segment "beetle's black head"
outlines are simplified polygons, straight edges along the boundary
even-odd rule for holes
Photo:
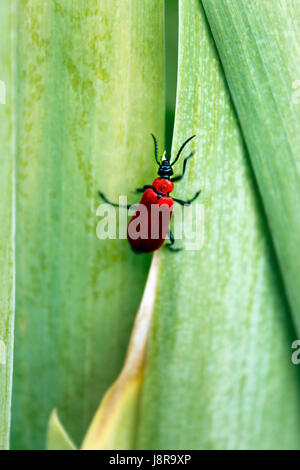
[[[161,177],[165,179],[167,179],[174,174],[171,166],[169,160],[165,159],[162,159],[162,162],[159,167],[158,174]]]
[[[180,156],[183,150],[187,143],[195,137],[197,137],[194,135],[190,137],[190,138],[186,140],[179,150],[174,161],[172,163],[171,160],[171,156],[169,160],[166,157],[166,150],[164,153],[161,159],[161,161],[159,161],[158,154],[158,148],[157,141],[154,135],[152,134],[151,134],[154,142],[154,146],[155,158],[156,161],[159,166],[158,175],[163,178],[165,179],[169,179],[172,174],[173,176],[173,173],[172,166],[176,163]],[[186,162],[193,154],[192,152],[188,157],[187,156],[184,161],[183,174],[185,168]],[[177,178],[176,177],[175,181],[179,179]]]

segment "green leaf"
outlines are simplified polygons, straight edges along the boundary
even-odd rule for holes
[[[55,406],[76,444],[80,443],[101,397],[116,377],[122,365],[135,313],[141,297],[150,261],[150,256],[137,257],[130,251],[126,240],[100,240],[96,238],[98,190],[102,190],[112,201],[127,193],[130,204],[138,199],[133,190],[153,178],[153,143],[149,134],[153,131],[162,142],[164,131],[164,85],[163,2],[159,0],[116,0],[112,6],[111,0],[79,0],[75,2],[34,0],[18,2],[17,87],[18,91],[17,176],[17,296],[15,384],[13,402],[13,444],[15,448],[44,448],[47,422],[50,413]]]
[[[275,3],[271,0],[261,1],[232,0],[203,0],[206,11],[219,52],[247,145],[267,215],[295,321],[300,333],[300,261],[299,257],[300,237],[300,103],[299,97],[300,79],[300,33],[299,2],[295,0],[281,0]]]
[[[290,360],[290,341],[294,333],[289,320],[289,314],[262,210],[245,149],[224,77],[202,7],[198,0],[180,0],[180,33],[178,90],[174,144],[174,154],[183,141],[194,133],[198,135],[191,145],[196,154],[188,163],[187,177],[175,187],[174,196],[188,198],[201,187],[200,203],[204,206],[204,243],[201,250],[172,253],[162,249],[158,279],[139,425],[138,447],[142,449],[272,449],[300,448],[300,430],[299,373]],[[201,216],[201,207],[194,204],[194,210]]]
[[[14,144],[15,140],[14,129],[14,115],[13,64],[15,13],[14,2],[0,2],[0,55],[1,59],[0,70],[0,119],[1,123],[0,132],[1,151],[0,162],[0,219],[1,223],[0,232],[0,449],[7,449],[9,446],[12,382],[13,356],[14,302],[14,271],[15,267],[14,258],[14,189],[15,185],[14,168]]]
[[[47,439],[46,450],[76,450],[76,448],[69,436],[67,434],[60,421],[55,409],[51,414],[48,427]]]
[[[166,89],[166,115],[165,138],[165,147],[169,153],[170,151],[172,143],[175,114],[176,93],[178,60],[178,0],[165,0],[165,57],[166,67],[165,71]]]
[[[158,277],[157,272],[159,267],[160,257],[160,253],[156,252],[153,257],[146,286],[140,306],[135,321],[124,366],[118,378],[111,388],[107,392],[96,413],[89,428],[83,443],[82,449],[87,450],[131,450],[136,448],[136,441],[138,425],[141,389],[144,377],[144,370],[147,353],[147,349],[149,333],[153,310],[153,304],[155,300],[156,285]]]

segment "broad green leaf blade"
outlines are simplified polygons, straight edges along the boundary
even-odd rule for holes
[[[140,401],[140,394],[144,376],[144,371],[150,327],[152,316],[158,277],[157,274],[160,261],[160,253],[156,252],[153,257],[144,293],[134,325],[124,366],[117,380],[108,391],[95,415],[84,440],[82,448],[85,450],[130,450],[135,449],[138,424]]]
[[[174,153],[183,141],[192,134],[198,134],[194,144],[195,156],[189,162],[186,178],[175,187],[174,196],[188,198],[198,189],[202,188],[200,201],[204,206],[204,245],[200,251],[182,251],[174,254],[162,249],[158,283],[140,416],[138,448],[145,449],[247,449],[300,448],[300,423],[299,378],[297,368],[290,363],[290,338],[293,334],[272,251],[251,171],[222,71],[201,4],[198,0],[180,0],[180,30],[178,90],[175,128]]]
[[[47,437],[47,441],[46,448],[48,450],[76,450],[75,446],[63,427],[60,421],[55,409],[51,414],[49,421]]]
[[[17,149],[18,153],[17,170],[17,316],[15,385],[13,404],[13,443],[15,448],[40,448],[45,446],[46,426],[51,411],[56,407],[72,439],[79,445],[103,394],[115,379],[122,365],[134,316],[140,300],[151,257],[137,257],[130,250],[126,240],[100,240],[96,237],[98,194],[100,188],[111,200],[118,200],[119,195],[128,195],[128,202],[137,202],[135,188],[153,179],[153,150],[150,132],[154,132],[161,141],[164,134],[164,88],[163,3],[159,0],[116,0],[113,6],[110,0],[79,0],[75,2],[32,0],[18,2],[18,103],[19,109]]]
[[[233,0],[203,0],[206,11],[219,52],[245,138],[266,211],[290,302],[298,329],[300,333],[300,261],[298,256],[300,244],[300,103],[299,97],[300,81],[300,25],[299,10],[300,4],[298,0],[261,1]]]
[[[1,223],[0,230],[0,449],[7,449],[9,445],[12,383],[14,318],[14,236],[14,162],[14,100],[13,79],[14,71],[13,67],[15,12],[15,2],[0,2],[0,119],[1,123],[0,132],[1,151],[0,158],[0,219]]]

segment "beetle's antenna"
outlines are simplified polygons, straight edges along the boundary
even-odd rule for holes
[[[179,151],[177,154],[176,158],[175,158],[174,162],[170,163],[172,167],[175,163],[176,163],[180,156],[180,155],[184,148],[190,140],[191,140],[195,137],[197,136],[195,135],[193,135],[184,142]]]
[[[153,134],[151,134],[152,137],[154,142],[154,146],[155,158],[158,165],[160,166],[160,163],[158,159],[158,149],[157,140]]]

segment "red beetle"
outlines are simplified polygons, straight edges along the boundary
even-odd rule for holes
[[[174,182],[181,180],[185,173],[187,161],[193,156],[193,152],[184,159],[182,174],[171,178],[173,171],[172,167],[177,161],[186,145],[195,135],[186,140],[180,148],[174,161],[167,159],[164,152],[160,162],[158,158],[158,149],[156,137],[152,134],[154,142],[155,159],[159,166],[158,177],[153,181],[152,185],[147,185],[135,191],[143,193],[142,199],[128,225],[127,236],[129,242],[134,252],[139,253],[153,252],[161,247],[167,234],[171,242],[166,246],[173,251],[177,251],[181,249],[173,246],[175,241],[174,237],[169,228],[173,207],[174,201],[182,205],[190,205],[199,195],[200,191],[196,192],[193,198],[187,201],[171,197],[169,194],[174,190]],[[109,201],[102,192],[99,192],[100,197],[106,202],[116,207],[124,207],[128,208],[132,207],[131,205],[125,206],[120,206]]]

